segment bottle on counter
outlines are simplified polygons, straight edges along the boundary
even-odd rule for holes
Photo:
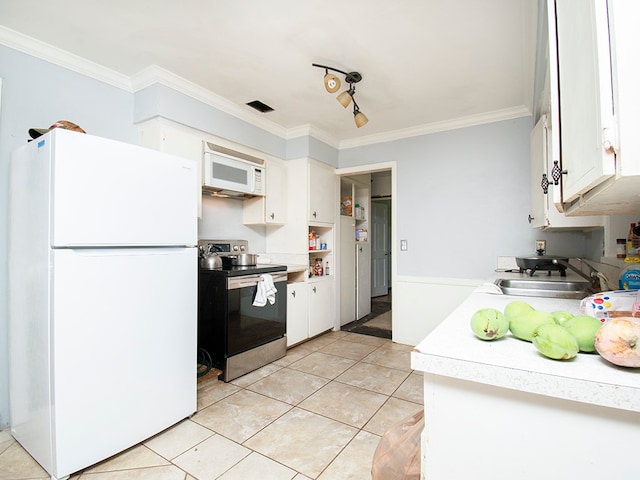
[[[617,240],[616,238],[616,257],[620,259],[624,259],[626,256],[626,239],[622,238],[618,238]]]
[[[636,227],[636,223],[630,223],[630,226],[627,238],[626,247],[626,256],[634,256],[636,253],[636,248],[638,247],[634,247],[634,239],[635,235],[634,231]]]
[[[632,231],[633,235],[632,236],[632,246],[635,250],[637,255],[640,254],[640,222],[639,222],[633,227]]]
[[[315,231],[310,231],[309,234],[309,250],[316,250],[317,248],[317,235]]]
[[[631,290],[640,289],[640,260],[635,260],[637,261],[628,262],[628,265],[622,269],[620,278],[619,283],[619,288],[622,290]]]
[[[329,274],[330,276],[330,271],[329,262],[327,261],[325,262],[324,275],[328,276]]]

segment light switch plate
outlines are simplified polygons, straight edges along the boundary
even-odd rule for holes
[[[408,249],[407,240],[401,240],[400,243],[400,250],[403,251],[407,251]]]

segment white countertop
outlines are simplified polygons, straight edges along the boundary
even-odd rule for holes
[[[470,318],[476,310],[489,307],[503,311],[506,304],[514,300],[525,301],[537,309],[546,311],[563,310],[578,314],[580,301],[574,300],[516,296],[487,293],[482,293],[483,287],[479,288],[453,312],[412,351],[412,368],[424,372],[559,398],[631,411],[640,412],[640,369],[632,369],[614,366],[596,354],[579,353],[577,357],[568,361],[557,361],[542,356],[531,343],[519,340],[509,334],[501,339],[493,341],[484,341],[476,338],[470,327]],[[500,272],[495,278],[510,278]],[[522,274],[516,274],[511,278],[520,278]],[[544,279],[557,278],[553,275]]]

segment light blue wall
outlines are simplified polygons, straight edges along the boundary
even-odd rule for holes
[[[530,196],[529,133],[532,127],[531,117],[510,120],[340,151],[340,168],[391,161],[397,162],[397,195],[393,198],[396,208],[398,242],[403,239],[408,240],[408,251],[400,251],[399,245],[395,245],[399,275],[483,279],[495,270],[497,256],[522,256],[535,254],[535,239],[547,239],[547,253],[598,259],[597,251],[603,240],[602,232],[586,235],[580,232],[566,233],[543,233],[529,227]]]

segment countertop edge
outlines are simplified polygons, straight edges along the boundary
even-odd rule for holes
[[[484,364],[479,362],[445,357],[424,353],[414,349],[411,353],[411,368],[422,372],[515,390],[584,403],[636,412],[640,412],[640,406],[637,401],[640,393],[636,388],[572,378],[565,376],[554,375],[509,367]]]

